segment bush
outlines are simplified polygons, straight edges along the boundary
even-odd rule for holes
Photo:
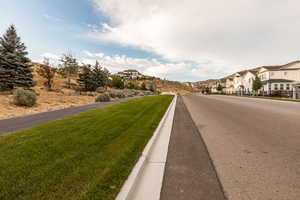
[[[117,91],[113,91],[109,93],[110,97],[113,98],[117,98],[115,97],[120,98],[125,98],[125,94],[123,92]]]
[[[123,89],[124,87],[124,81],[119,77],[113,77],[112,80],[112,85],[114,88]]]
[[[13,101],[15,105],[22,106],[26,106],[31,107],[36,104],[37,98],[36,94],[34,92],[27,90],[21,89],[23,88],[19,88],[15,90],[13,94]]]
[[[100,95],[96,98],[96,100],[94,101],[99,102],[109,102],[110,101],[110,97],[109,94],[105,93]]]

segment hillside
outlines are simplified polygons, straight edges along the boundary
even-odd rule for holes
[[[94,94],[90,93],[89,95],[81,95],[76,92],[72,89],[68,89],[65,87],[66,83],[66,79],[60,75],[56,74],[54,81],[53,87],[54,91],[49,91],[45,90],[43,84],[44,78],[43,78],[37,74],[37,70],[41,64],[37,63],[31,63],[33,70],[34,80],[38,84],[32,89],[39,95],[37,103],[34,107],[29,108],[25,107],[20,107],[12,104],[12,94],[7,92],[0,93],[0,103],[1,109],[0,116],[0,120],[10,118],[31,114],[48,111],[65,108],[73,106],[77,106],[82,105],[89,104],[94,102],[95,98]],[[144,81],[148,88],[153,82],[157,86],[157,90],[161,92],[165,92],[169,91],[178,93],[183,94],[190,93],[193,89],[182,83],[174,81],[162,80],[156,78],[153,80],[135,80],[136,84],[141,85]],[[71,83],[76,84],[77,77],[71,78]]]
[[[67,107],[83,105],[93,103],[96,97],[90,96],[85,96],[76,94],[73,89],[67,89],[64,87],[65,83],[65,79],[59,75],[56,75],[54,82],[54,88],[57,92],[51,92],[44,90],[43,81],[44,79],[37,74],[36,71],[39,66],[39,63],[33,63],[34,65],[33,69],[34,79],[38,84],[33,88],[35,92],[39,94],[37,104],[33,107],[30,108],[17,106],[11,103],[12,101],[12,94],[7,92],[0,93],[0,106],[1,104],[0,120],[10,118],[31,114],[48,111],[65,108]],[[72,81],[74,83],[76,82],[76,78],[73,78]]]

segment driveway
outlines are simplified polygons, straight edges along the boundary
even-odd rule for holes
[[[186,95],[183,99],[190,113],[206,144],[221,183],[228,199],[233,200],[295,200],[300,199],[300,103],[288,102],[225,96],[206,96]]]
[[[8,134],[22,129],[29,128],[42,123],[51,121],[59,119],[83,112],[93,109],[100,108],[106,106],[115,104],[120,102],[127,101],[138,97],[129,97],[131,98],[126,98],[114,101],[108,102],[103,102],[86,105],[82,106],[74,107],[69,107],[69,108],[52,111],[35,114],[22,117],[8,119],[4,120],[0,120],[0,136],[6,135]]]

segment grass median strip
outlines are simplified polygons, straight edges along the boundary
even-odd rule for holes
[[[90,111],[59,120],[44,124],[9,135],[0,137],[0,199],[100,199],[107,200],[114,199],[134,166],[173,98],[171,95],[161,95],[141,98]]]

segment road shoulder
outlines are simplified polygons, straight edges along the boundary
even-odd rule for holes
[[[226,199],[219,181],[215,170],[205,145],[198,130],[193,121],[183,101],[182,97],[178,97],[175,113],[174,120],[168,153],[166,166],[161,194],[161,200],[192,200],[196,199],[209,200],[222,200]]]

